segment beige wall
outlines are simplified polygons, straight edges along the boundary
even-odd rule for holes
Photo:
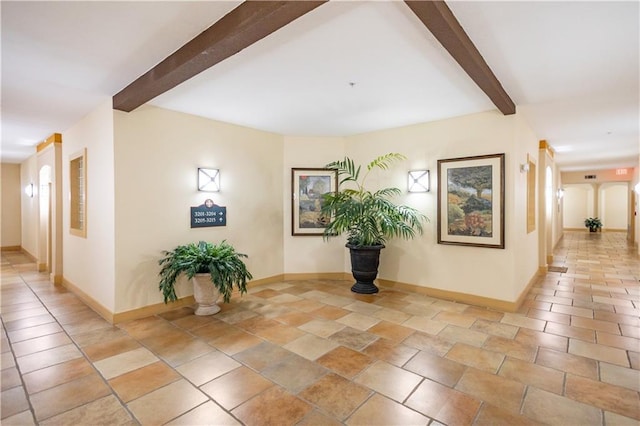
[[[343,238],[336,238],[325,242],[321,235],[315,236],[292,236],[292,187],[291,168],[321,168],[333,161],[343,159],[345,150],[345,139],[337,137],[330,138],[308,137],[297,137],[285,136],[284,143],[283,193],[285,194],[283,207],[284,245],[284,272],[288,274],[305,273],[330,273],[350,271],[349,260],[345,255],[346,250],[344,246],[345,242]]]
[[[69,159],[86,148],[87,192],[86,224],[87,228],[86,238],[70,234],[69,202],[68,197],[64,196],[63,207],[63,245],[64,249],[63,264],[64,278],[112,313],[115,309],[114,292],[115,263],[114,185],[113,111],[110,98],[69,129],[63,133],[62,158],[63,194],[69,194]]]
[[[392,151],[406,155],[410,160],[387,171],[373,176],[372,185],[396,186],[405,190],[407,170],[426,167],[432,171],[431,192],[424,194],[404,194],[399,201],[417,208],[430,217],[425,234],[412,241],[392,240],[382,252],[380,278],[422,286],[514,302],[537,271],[537,232],[526,234],[526,177],[521,176],[519,164],[525,162],[527,153],[534,155],[537,151],[537,139],[519,116],[503,116],[497,112],[487,112],[445,120],[349,137],[346,148],[347,154],[359,162],[367,162],[379,155]],[[506,153],[505,168],[505,250],[437,244],[436,210],[438,181],[436,160],[497,153]]]
[[[17,247],[21,246],[21,211],[22,195],[26,196],[24,188],[21,184],[20,173],[20,164],[1,163],[0,167],[1,171],[0,181],[1,203],[0,218],[1,228],[0,233],[1,237],[0,247]]]
[[[115,251],[115,313],[163,302],[158,287],[158,262],[164,250],[171,250],[177,245],[203,240],[218,242],[225,239],[250,257],[245,261],[255,280],[282,274],[284,266],[283,247],[284,226],[283,221],[283,136],[147,106],[130,113],[115,112],[115,220],[116,228]],[[190,228],[190,206],[202,205],[207,197],[227,209],[227,227]],[[217,193],[197,192],[197,167],[219,168],[221,175],[221,191]],[[180,298],[193,292],[190,283],[183,283],[177,291]]]
[[[33,182],[35,189],[34,197],[28,197],[23,190],[21,197],[22,203],[21,244],[23,249],[35,258],[37,257],[38,247],[37,236],[39,215],[38,188],[38,180],[39,182],[37,163],[37,156],[34,154],[22,163],[20,167],[20,187],[22,188]]]

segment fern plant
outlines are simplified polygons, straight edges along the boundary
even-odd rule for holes
[[[324,167],[337,171],[339,178],[338,192],[325,194],[322,207],[322,214],[331,219],[326,227],[323,235],[325,239],[346,233],[348,245],[358,247],[384,245],[388,239],[395,237],[406,239],[414,238],[417,232],[422,234],[423,230],[422,222],[429,222],[427,217],[412,207],[394,204],[390,199],[401,194],[401,189],[392,187],[371,191],[365,188],[367,178],[374,169],[387,170],[392,163],[407,159],[403,155],[396,153],[389,153],[373,159],[366,167],[366,172],[360,165],[356,166],[353,160],[347,157],[342,160],[329,163]],[[343,184],[349,184],[349,188],[339,189]]]
[[[238,253],[232,245],[223,240],[219,245],[203,241],[181,245],[170,251],[164,251],[164,257],[158,261],[161,268],[159,274],[160,278],[159,289],[163,295],[165,303],[177,300],[175,289],[176,282],[180,275],[184,273],[189,280],[199,273],[209,273],[212,283],[222,295],[225,303],[229,301],[235,285],[242,295],[247,291],[246,285],[247,281],[253,278],[242,259],[248,257],[246,254]]]

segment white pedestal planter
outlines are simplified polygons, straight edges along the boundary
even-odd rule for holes
[[[209,273],[204,273],[202,274],[197,274],[192,278],[194,293],[194,297],[197,304],[197,307],[195,311],[195,315],[205,316],[215,314],[222,309],[217,305],[217,301],[220,297],[220,293],[211,281],[211,277]]]

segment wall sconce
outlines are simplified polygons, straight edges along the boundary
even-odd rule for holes
[[[408,172],[408,192],[430,192],[430,174],[429,170],[416,170]]]
[[[198,168],[198,191],[209,192],[216,192],[220,191],[220,173],[219,169]]]
[[[529,172],[530,168],[529,163],[523,163],[525,164],[520,164],[520,171],[521,173],[525,173]]]
[[[33,198],[35,192],[34,189],[34,185],[32,182],[25,187],[25,192],[28,197]]]
[[[563,198],[564,194],[564,190],[562,188],[558,188],[557,192],[557,196],[558,200],[561,200]]]

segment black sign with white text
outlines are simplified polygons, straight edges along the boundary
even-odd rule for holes
[[[207,199],[204,204],[196,207],[190,207],[191,215],[191,228],[222,226],[226,226],[226,207],[215,205],[211,199]]]

